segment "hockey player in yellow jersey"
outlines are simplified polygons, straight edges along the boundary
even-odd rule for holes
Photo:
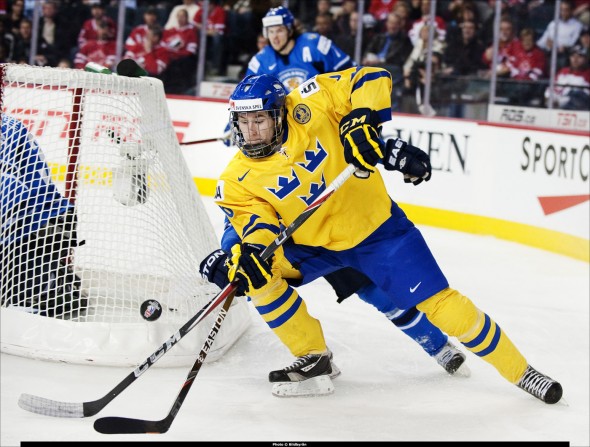
[[[240,149],[220,176],[214,199],[228,217],[241,239],[227,259],[228,281],[238,280],[239,291],[248,295],[264,319],[297,359],[291,366],[269,373],[278,395],[298,395],[301,389],[312,389],[316,395],[329,392],[334,388],[328,383],[331,370],[328,351],[319,321],[310,315],[303,300],[288,281],[304,284],[343,267],[351,267],[363,273],[392,300],[397,308],[406,309],[415,306],[438,328],[459,340],[467,349],[494,366],[505,379],[548,404],[557,403],[563,394],[559,383],[534,369],[490,316],[479,309],[469,299],[450,287],[420,232],[388,194],[380,173],[374,166],[380,161],[387,170],[401,171],[406,182],[418,183],[431,177],[429,155],[399,139],[381,140],[377,128],[391,117],[391,76],[381,68],[356,67],[344,71],[314,76],[288,95],[280,81],[270,75],[248,76],[238,85],[230,99],[230,121],[234,142]],[[283,249],[289,251],[288,261],[281,247],[268,263],[260,257],[260,252],[277,237],[282,226],[288,226],[346,167],[351,162],[358,168],[356,176],[352,178],[292,236],[292,242]]]

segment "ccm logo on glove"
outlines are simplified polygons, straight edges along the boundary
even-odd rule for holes
[[[352,163],[361,170],[365,171],[365,175],[361,176],[362,179],[368,177],[368,173],[373,172],[372,167],[383,158],[384,146],[381,140],[377,128],[378,124],[378,118],[377,113],[367,108],[359,108],[352,111],[341,120],[340,125],[340,137],[344,150],[345,159],[348,163]]]

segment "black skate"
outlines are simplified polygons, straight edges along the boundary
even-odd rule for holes
[[[297,358],[293,364],[281,370],[277,370],[269,372],[269,381],[274,384],[272,391],[273,395],[280,397],[295,397],[324,395],[333,393],[334,389],[330,376],[332,369],[329,352],[321,354],[310,354]]]
[[[468,377],[470,376],[470,370],[465,363],[466,357],[460,350],[448,341],[439,352],[434,356],[438,364],[442,366],[449,374],[453,375],[456,373],[463,376]]]
[[[556,404],[561,398],[563,393],[562,386],[558,382],[539,372],[529,365],[519,382],[517,384],[518,387],[548,404]]]

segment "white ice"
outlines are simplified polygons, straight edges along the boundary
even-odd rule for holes
[[[291,364],[292,357],[253,309],[251,327],[220,361],[204,365],[168,433],[160,435],[102,435],[93,430],[94,419],[104,416],[123,416],[159,420],[167,414],[190,368],[152,368],[97,415],[87,419],[56,419],[26,412],[16,405],[21,392],[59,400],[78,402],[99,399],[134,368],[95,367],[39,361],[1,354],[1,446],[16,446],[22,441],[451,441],[568,441],[574,446],[590,446],[589,411],[589,263],[502,240],[427,227],[420,227],[452,286],[471,298],[475,304],[494,318],[535,368],[560,381],[565,391],[561,403],[546,405],[504,380],[494,368],[469,352],[466,359],[472,372],[470,379],[449,376],[413,342],[370,306],[353,297],[338,305],[331,287],[323,280],[299,289],[313,315],[319,318],[342,375],[334,380],[335,394],[317,398],[278,398],[271,395],[267,372]],[[222,214],[205,198],[207,209],[218,233],[222,227]]]

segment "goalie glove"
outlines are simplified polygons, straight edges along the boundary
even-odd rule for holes
[[[261,249],[255,245],[249,244],[236,244],[231,249],[232,253],[226,264],[228,269],[228,278],[230,282],[239,279],[237,286],[237,294],[241,294],[252,293],[268,284],[272,277],[271,265],[260,257]]]
[[[377,129],[378,123],[377,113],[368,108],[359,108],[353,110],[340,121],[340,137],[344,150],[345,159],[347,163],[352,163],[358,168],[366,174],[355,175],[360,178],[367,178],[371,172],[374,172],[371,168],[377,164],[383,157],[384,151],[384,146]]]
[[[386,144],[385,151],[385,155],[383,163],[386,170],[395,170],[404,173],[404,182],[417,185],[424,181],[429,181],[431,177],[431,165],[429,155],[417,147],[413,146],[398,138],[394,139],[389,139]]]

